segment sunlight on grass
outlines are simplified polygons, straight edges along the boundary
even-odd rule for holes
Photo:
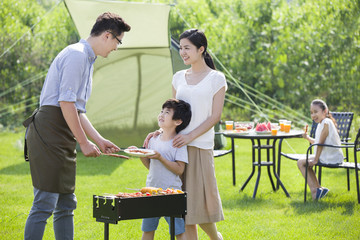
[[[346,181],[346,172],[341,169],[323,169],[323,185],[330,188],[330,192],[326,199],[316,202],[310,201],[304,204],[303,199],[304,180],[298,170],[295,162],[283,158],[281,166],[281,178],[292,198],[287,198],[282,190],[273,192],[266,169],[262,167],[262,173],[256,199],[252,199],[256,176],[254,176],[242,193],[238,191],[250,173],[251,167],[251,156],[250,141],[242,140],[235,140],[236,148],[236,186],[232,186],[232,175],[231,154],[215,159],[216,175],[226,220],[217,224],[218,230],[222,232],[224,239],[357,239],[360,235],[360,229],[356,227],[360,219],[360,213],[356,195],[354,172],[351,170],[351,191],[347,192]],[[76,193],[78,201],[78,206],[75,212],[75,239],[103,239],[104,224],[97,222],[92,216],[92,194],[116,193],[120,191],[131,191],[126,188],[140,188],[145,185],[147,171],[138,158],[126,160],[103,156],[98,158],[86,158],[79,152],[77,162],[77,178]],[[21,148],[23,133],[0,133],[0,239],[22,239],[25,222],[33,200],[31,178],[29,172],[29,164],[23,161],[23,152]],[[116,225],[110,225],[110,239],[141,239],[141,219],[121,221]],[[301,139],[292,139],[287,142],[296,152],[301,153],[308,147],[307,143]],[[156,233],[156,239],[169,239],[168,225],[162,220]],[[52,224],[52,218],[49,218],[46,229],[44,239],[54,239]],[[201,229],[199,233],[199,239],[208,239]],[[284,152],[293,151],[284,144]]]

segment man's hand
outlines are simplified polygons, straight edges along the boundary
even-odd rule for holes
[[[98,144],[100,148],[103,153],[107,153],[107,154],[116,152],[120,151],[120,148],[114,144],[110,141],[106,139],[101,139]]]
[[[97,146],[88,140],[88,141],[82,144],[79,144],[82,152],[86,157],[98,157],[101,153]]]

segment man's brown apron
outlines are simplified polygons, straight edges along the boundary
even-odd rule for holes
[[[33,113],[33,115],[24,122],[24,126],[28,127],[26,140],[27,144],[33,186],[43,191],[59,193],[73,193],[75,189],[76,161],[76,141],[64,118],[60,107],[52,106],[42,106],[38,111]]]

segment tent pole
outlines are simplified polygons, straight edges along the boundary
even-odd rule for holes
[[[139,55],[141,54],[137,55],[138,74],[138,85],[136,98],[135,107],[134,116],[133,129],[135,130],[137,128],[138,116],[139,111],[139,107],[141,92],[142,81],[141,70],[141,63],[140,59],[141,55]]]

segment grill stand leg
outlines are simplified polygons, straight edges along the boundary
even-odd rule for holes
[[[171,240],[175,240],[175,226],[174,217],[170,217],[170,238]]]
[[[104,225],[104,240],[109,240],[109,223],[105,222]]]

